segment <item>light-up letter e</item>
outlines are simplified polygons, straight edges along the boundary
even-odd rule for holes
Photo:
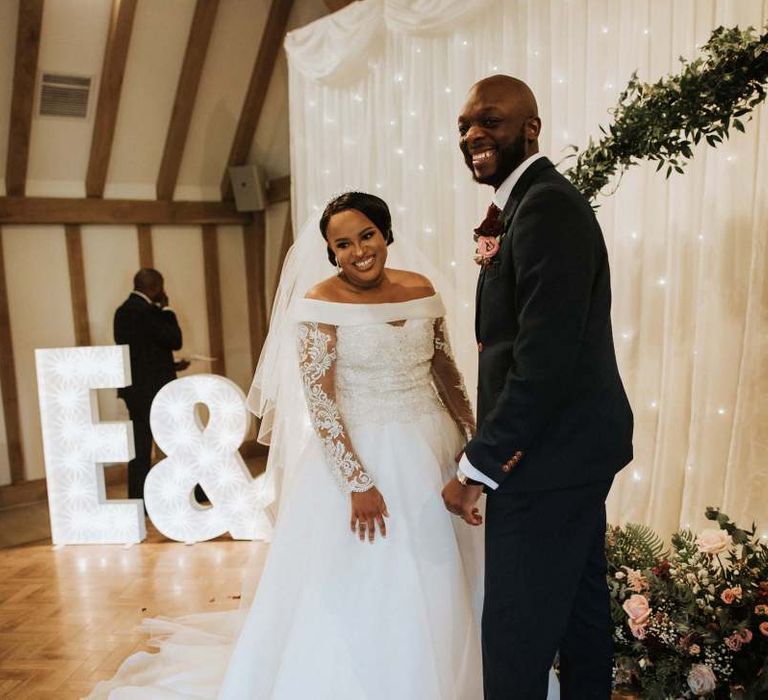
[[[141,500],[107,500],[104,479],[103,463],[125,463],[134,456],[133,430],[130,422],[100,422],[96,396],[92,389],[124,387],[131,382],[128,346],[106,346],[57,349],[39,349],[35,351],[41,420],[52,538],[53,544],[137,543],[145,538],[145,527]]]

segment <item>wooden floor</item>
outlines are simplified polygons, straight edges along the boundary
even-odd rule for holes
[[[143,617],[231,609],[239,604],[242,570],[255,548],[262,561],[268,546],[222,539],[190,546],[169,542],[148,524],[148,540],[132,547],[104,546],[53,547],[47,542],[0,550],[0,699],[75,699],[89,692],[97,681],[111,677],[128,654],[146,648],[143,636],[135,630]]]
[[[190,546],[168,541],[147,522],[147,541],[129,548],[120,545],[52,547],[47,522],[47,506],[43,503],[0,510],[0,530],[8,541],[27,542],[0,549],[0,698],[11,700],[71,700],[87,694],[99,680],[110,678],[125,658],[138,650],[152,651],[136,628],[144,617],[185,615],[189,613],[230,609],[239,606],[243,568],[255,554],[258,571],[269,549],[267,544],[238,542],[225,538]],[[122,497],[121,493],[110,493],[110,497]]]
[[[262,564],[269,546],[262,543],[236,542],[227,537],[191,546],[169,541],[146,520],[147,540],[130,548],[121,545],[52,547],[47,502],[43,501],[0,509],[0,699],[5,700],[74,700],[87,694],[98,681],[111,677],[125,658],[138,649],[152,651],[136,628],[144,617],[184,615],[190,613],[230,609],[238,606],[243,569],[253,555]],[[124,482],[108,485],[108,498],[126,498]],[[254,475],[264,469],[264,458],[246,460]]]

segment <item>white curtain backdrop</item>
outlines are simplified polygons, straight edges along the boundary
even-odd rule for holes
[[[476,378],[473,320],[476,272],[471,231],[481,219],[492,193],[472,182],[458,149],[456,119],[468,88],[479,78],[501,71],[527,80],[537,96],[543,123],[541,149],[558,163],[571,143],[582,145],[611,119],[608,112],[634,69],[648,82],[679,68],[678,56],[691,57],[718,24],[763,27],[768,19],[768,1],[749,0],[363,0],[288,35],[294,221],[300,223],[335,194],[351,188],[375,192],[387,200],[393,212],[396,239],[423,250],[457,293],[450,319],[458,358],[472,386]],[[768,231],[768,114],[762,106],[746,129],[716,150],[700,146],[688,171],[667,181],[650,164],[636,167],[624,177],[616,194],[600,198],[599,216],[612,264],[614,334],[620,366],[636,417],[635,459],[616,482],[609,501],[610,522],[645,522],[668,534],[679,526],[703,527],[705,506],[719,505],[746,525],[755,519],[768,537],[768,280],[765,272]]]

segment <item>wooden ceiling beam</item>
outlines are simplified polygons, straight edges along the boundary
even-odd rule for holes
[[[90,346],[91,342],[87,298],[81,229],[78,224],[66,224],[65,229],[65,234],[70,284],[71,300],[75,334],[76,346]]]
[[[353,2],[355,0],[325,0],[325,4],[328,8],[330,13],[332,13],[342,9]]]
[[[19,4],[11,108],[11,114],[5,177],[7,194],[14,196],[21,196],[25,194],[36,81],[44,2],[40,0],[20,0]]]
[[[252,223],[243,227],[244,262],[246,273],[247,303],[250,347],[253,372],[255,370],[266,336],[268,323],[265,285],[266,269],[265,261],[266,257],[266,217],[264,211],[256,213]]]
[[[272,0],[268,17],[262,34],[261,41],[230,152],[221,182],[222,199],[227,200],[232,199],[233,195],[228,170],[230,166],[244,165],[247,161],[276,61],[280,49],[286,32],[289,17],[293,4],[293,0]]]
[[[201,76],[220,0],[197,0],[177,88],[174,104],[166,138],[164,150],[156,186],[157,198],[164,200],[173,199],[190,125]]]
[[[218,235],[216,225],[204,225],[202,228],[204,273],[209,342],[209,354],[215,358],[212,363],[211,370],[214,374],[226,376],[226,366],[224,352],[224,341],[222,299],[219,264]]]
[[[232,202],[206,201],[176,201],[86,199],[35,197],[0,197],[0,224],[53,224],[57,225],[76,224],[137,225],[141,224],[160,225],[247,224],[253,221],[253,212],[238,212]]]
[[[137,3],[137,0],[113,0],[112,13],[103,64],[86,181],[86,193],[88,197],[103,197],[111,153],[123,81]]]

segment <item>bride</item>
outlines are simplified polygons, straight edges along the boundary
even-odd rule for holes
[[[472,601],[472,585],[478,573],[464,568],[459,541],[439,495],[443,484],[455,468],[454,457],[466,435],[474,431],[472,412],[449,348],[443,322],[444,306],[424,276],[386,267],[388,247],[393,241],[388,206],[376,196],[349,192],[330,202],[319,222],[336,274],[312,287],[290,310],[298,332],[298,364],[308,412],[315,434],[286,475],[277,526],[266,568],[218,694],[222,698],[297,699],[304,698],[424,698],[465,700],[482,697],[479,637]],[[316,268],[321,260],[306,260]]]
[[[352,191],[330,201],[320,220],[321,240],[316,231],[302,233],[287,258],[249,404],[262,417],[262,436],[271,442],[265,489],[277,497],[278,515],[268,559],[252,603],[244,617],[213,612],[172,621],[149,621],[163,636],[158,654],[137,654],[125,661],[113,680],[99,684],[90,697],[121,699],[209,698],[255,700],[394,700],[479,700],[483,696],[479,628],[482,531],[450,516],[441,503],[441,487],[456,471],[455,453],[475,431],[473,413],[447,339],[444,304],[426,276],[386,266],[392,237],[390,212],[383,199]],[[317,269],[326,255],[338,272],[317,284]],[[471,525],[482,523],[482,512],[474,511]]]

